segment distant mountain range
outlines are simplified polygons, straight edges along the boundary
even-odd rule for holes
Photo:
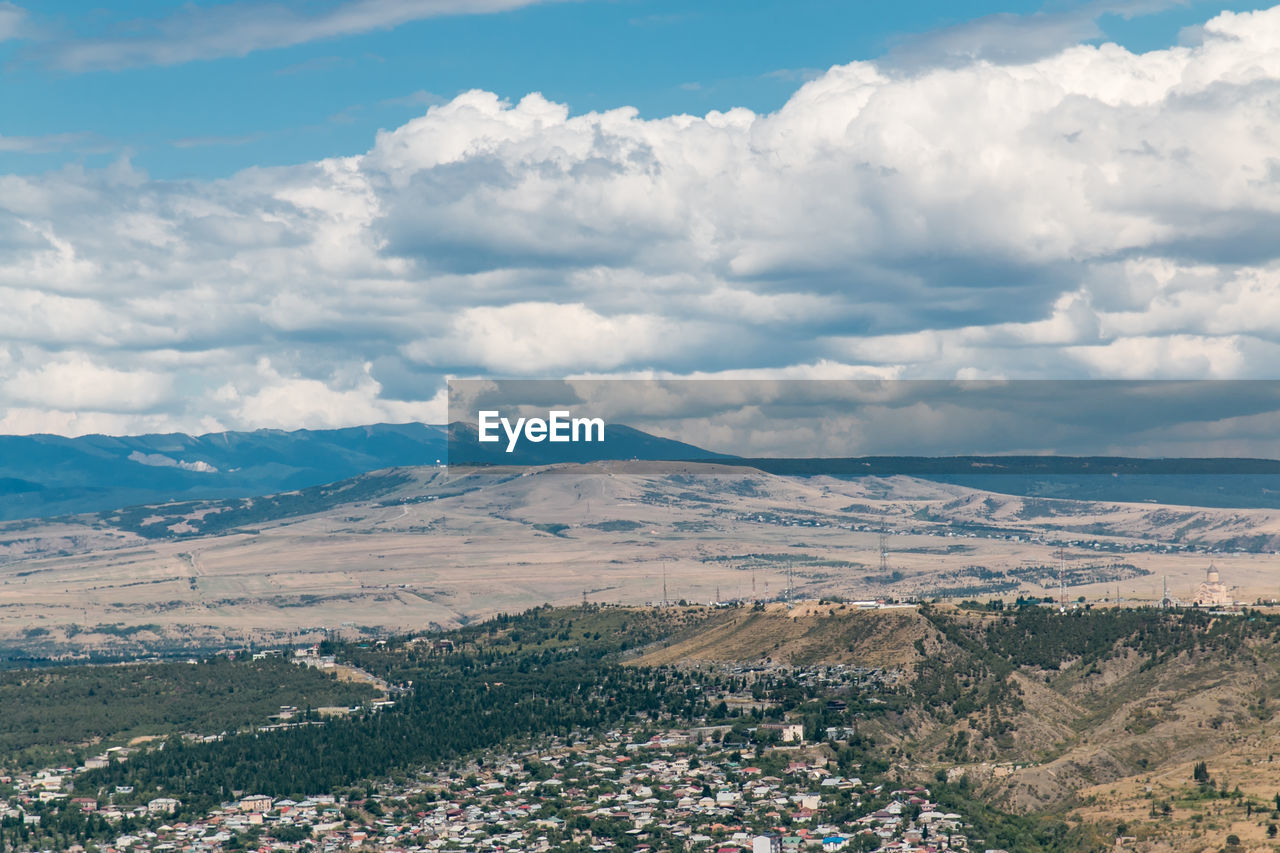
[[[1280,460],[1240,458],[1135,458],[1131,457],[1009,456],[794,458],[730,458],[722,463],[749,467],[784,476],[830,476],[842,478],[905,476],[1022,497],[1210,507],[1280,508]]]
[[[728,460],[736,457],[703,449],[693,445],[652,435],[622,424],[609,424],[602,441],[557,443],[520,441],[511,453],[507,451],[505,438],[493,443],[480,443],[475,425],[458,422],[449,425],[449,462],[453,465],[540,465],[593,462],[602,460],[701,461]]]
[[[515,454],[506,454],[501,444],[477,443],[474,427],[462,424],[436,426],[412,423],[397,425],[384,424],[329,430],[227,432],[196,436],[169,434],[116,437],[96,435],[71,438],[50,435],[0,436],[0,520],[48,517],[167,502],[260,496],[330,484],[378,469],[438,464],[535,465],[613,460],[716,461],[791,476],[879,477],[902,475],[1022,496],[1226,507],[1280,507],[1280,461],[1239,459],[1141,459],[1061,457],[872,457],[825,459],[748,459],[725,455],[614,423],[609,425],[604,442],[573,444],[523,443]]]
[[[50,435],[0,436],[0,520],[98,511],[174,500],[244,497],[298,489],[332,482],[384,467],[433,464],[445,460],[447,432],[441,427],[413,423],[324,430],[229,432],[204,435],[162,434],[118,437],[95,435],[72,438]]]
[[[622,425],[610,425],[604,442],[579,446],[529,444],[513,457],[490,445],[474,443],[474,429],[458,424],[448,427],[412,423],[397,425],[384,424],[329,430],[227,432],[204,435],[162,434],[117,437],[94,435],[72,438],[50,435],[0,436],[0,520],[67,515],[164,502],[260,496],[328,484],[382,468],[431,465],[448,461],[451,434],[455,450],[469,448],[464,461],[480,464],[542,464],[620,459],[674,460],[723,458],[720,454],[644,433]]]

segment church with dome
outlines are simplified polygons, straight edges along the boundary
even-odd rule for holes
[[[1211,564],[1207,571],[1206,579],[1200,584],[1194,599],[1194,605],[1202,607],[1231,606],[1234,602],[1226,585],[1222,582],[1220,575],[1215,566]]]

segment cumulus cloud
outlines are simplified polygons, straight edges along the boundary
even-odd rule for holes
[[[448,333],[442,338],[411,342],[404,351],[411,358],[437,366],[476,364],[502,373],[554,375],[591,369],[612,369],[633,361],[655,358],[664,348],[681,346],[673,324],[660,317],[644,315],[602,316],[583,304],[524,303],[468,308],[457,314]]]
[[[47,362],[35,368],[18,370],[0,384],[7,399],[22,405],[60,409],[85,409],[106,412],[143,412],[154,409],[168,399],[172,391],[170,377],[150,371],[125,371],[102,365],[81,354]]]
[[[354,375],[338,373],[322,378],[282,374],[268,359],[262,359],[256,367],[256,381],[251,381],[243,393],[236,383],[225,384],[214,393],[215,400],[230,405],[233,417],[240,423],[251,423],[270,428],[332,428],[357,424],[417,421],[443,423],[444,405],[443,389],[430,399],[421,401],[401,401],[382,399],[382,387],[370,374],[371,365],[367,363]]]
[[[219,181],[160,182],[122,161],[106,169],[0,177],[0,340],[6,344],[0,428],[78,430],[105,424],[125,429],[328,425],[444,417],[438,393],[447,374],[980,377],[1274,377],[1280,325],[1280,116],[1280,7],[1218,16],[1203,25],[1198,42],[1137,55],[1115,45],[1054,44],[1029,56],[955,50],[942,63],[858,62],[831,68],[800,87],[778,112],[760,115],[744,109],[646,119],[629,107],[580,115],[535,93],[510,103],[489,92],[468,92],[378,136],[363,155],[240,173]]]

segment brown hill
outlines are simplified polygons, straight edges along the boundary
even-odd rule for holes
[[[695,629],[649,650],[631,662],[640,665],[667,665],[687,663],[720,663],[775,664],[793,666],[849,664],[872,667],[909,668],[923,656],[914,644],[924,642],[925,653],[941,651],[938,633],[914,608],[887,610],[861,610],[850,605],[801,602],[793,606],[776,603],[760,608],[735,608],[709,618]]]
[[[936,607],[913,610],[857,610],[844,605],[805,603],[711,612],[634,657],[632,664],[736,665],[759,678],[840,664],[887,668],[900,674],[879,712],[864,705],[863,729],[890,751],[902,780],[967,777],[989,800],[1014,811],[1064,814],[1075,820],[1123,823],[1142,839],[1137,849],[1205,850],[1206,827],[1219,842],[1230,832],[1262,842],[1280,784],[1275,755],[1280,753],[1280,646],[1280,614],[1213,615],[1191,611],[1080,611],[1063,613],[1035,607],[1017,614]],[[1206,761],[1215,779],[1209,796],[1191,778],[1194,764]],[[1152,808],[1168,800],[1171,815]]]
[[[263,498],[166,504],[37,523],[0,523],[0,644],[40,654],[277,639],[335,629],[373,632],[443,626],[548,602],[645,603],[668,600],[777,600],[790,585],[798,598],[972,598],[1058,595],[1060,569],[1070,598],[1158,601],[1165,578],[1175,596],[1190,597],[1212,559],[1242,601],[1275,596],[1274,556],[1264,551],[1208,554],[1177,549],[1280,534],[1280,511],[1224,510],[1023,499],[902,477],[847,480],[774,476],[756,470],[690,463],[603,463],[542,469],[449,472],[435,468],[391,469],[331,485]]]

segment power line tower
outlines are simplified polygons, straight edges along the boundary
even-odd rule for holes
[[[1060,587],[1060,609],[1065,611],[1066,607],[1065,580],[1065,546],[1060,546],[1058,550],[1059,564],[1059,568],[1058,572]]]
[[[662,563],[663,571],[663,585],[662,606],[664,607],[668,606],[667,572],[667,569],[665,561]]]
[[[888,559],[888,542],[887,533],[882,530],[879,535],[880,572],[882,576],[887,578],[889,572]]]

